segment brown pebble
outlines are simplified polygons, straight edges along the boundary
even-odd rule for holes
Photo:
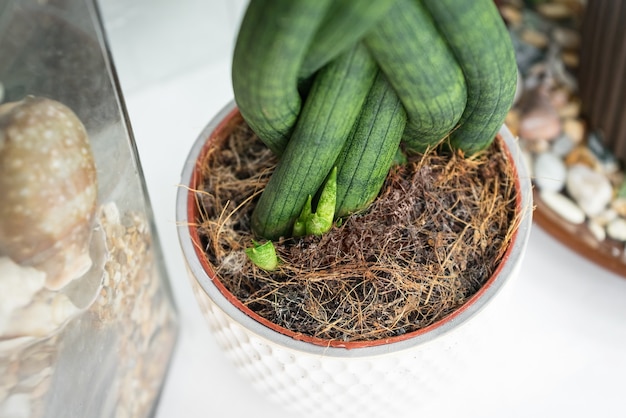
[[[526,144],[526,150],[534,154],[541,154],[547,152],[550,148],[550,142],[544,139],[537,139],[539,140],[527,141]]]
[[[561,59],[566,66],[572,68],[576,68],[578,67],[580,62],[578,53],[577,52],[569,51],[564,51],[561,55]]]
[[[593,169],[597,169],[599,162],[593,153],[585,146],[581,145],[576,147],[566,156],[564,161],[567,166],[572,166],[576,164],[581,164]]]
[[[568,103],[558,109],[559,116],[564,119],[575,119],[580,116],[581,108],[581,103],[579,99],[570,99]]]
[[[528,44],[540,49],[547,47],[549,43],[549,39],[547,35],[533,29],[524,29],[520,35],[521,40]]]
[[[585,124],[581,119],[577,118],[568,118],[563,120],[563,132],[567,134],[571,138],[574,143],[578,144],[582,142],[584,138],[585,132]]]
[[[560,120],[556,112],[547,113],[538,110],[524,114],[520,122],[519,132],[519,136],[527,140],[551,140],[557,137],[561,131]]]
[[[499,7],[500,13],[506,22],[510,25],[514,27],[520,26],[523,20],[523,16],[519,8],[506,4]]]
[[[552,32],[552,36],[556,43],[560,46],[565,49],[575,50],[580,47],[581,41],[580,33],[576,30],[569,28],[560,26],[555,28]]]
[[[568,89],[564,88],[554,88],[550,93],[550,101],[553,106],[559,111],[562,107],[568,104],[570,99],[570,93]]]
[[[611,203],[611,209],[612,209],[622,217],[626,217],[626,198],[615,198]]]
[[[615,189],[618,190],[623,183],[625,179],[625,175],[620,169],[613,171],[605,174]]]
[[[562,19],[570,17],[573,15],[573,11],[567,4],[559,3],[553,2],[555,3],[544,3],[537,6],[537,11],[542,15],[550,19]]]
[[[551,101],[548,91],[544,86],[539,87],[525,92],[520,105],[521,115],[519,129],[519,136],[524,139],[531,140],[550,140],[555,138],[561,133],[561,121],[557,112]]]

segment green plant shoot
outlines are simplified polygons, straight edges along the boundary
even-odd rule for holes
[[[316,212],[308,215],[305,226],[307,235],[321,235],[327,232],[332,228],[335,211],[337,195],[337,167],[334,167],[331,172],[323,188],[316,208]]]
[[[279,260],[274,246],[272,241],[268,241],[262,244],[259,243],[253,240],[253,247],[247,248],[246,247],[245,252],[248,257],[255,265],[264,270],[269,271],[275,270],[279,264]]]
[[[306,226],[308,218],[312,215],[312,197],[313,196],[309,195],[305,204],[302,209],[300,214],[294,223],[292,235],[295,237],[299,237],[304,236],[307,234],[306,230]]]

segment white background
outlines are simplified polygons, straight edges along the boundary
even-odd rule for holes
[[[230,82],[230,58],[237,27],[246,4],[246,0],[99,0],[113,55],[131,119],[181,320],[181,334],[157,414],[157,418],[233,417],[284,418],[292,416],[259,395],[239,376],[216,344],[201,315],[190,288],[176,234],[175,197],[184,160],[191,145],[205,125],[233,97]],[[510,363],[505,372],[481,364],[479,373],[458,378],[469,383],[463,391],[446,394],[447,401],[439,416],[498,417],[626,417],[626,405],[623,401],[626,390],[626,279],[612,274],[574,254],[535,226],[519,279],[514,284],[506,318],[510,326],[506,333],[493,332],[494,345],[507,337],[506,351],[500,354]]]

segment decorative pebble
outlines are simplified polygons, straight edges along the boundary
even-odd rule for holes
[[[555,138],[561,131],[561,122],[558,113],[550,101],[549,95],[540,87],[531,92],[524,99],[524,110],[520,118],[519,136],[527,140],[549,140]]]
[[[556,43],[560,46],[565,49],[569,49],[574,50],[578,49],[581,43],[581,37],[578,31],[573,29],[559,26],[556,26],[552,32],[552,37]]]
[[[531,9],[526,7],[523,11],[523,15],[525,23],[524,27],[531,27],[544,33],[549,33],[553,23],[548,20],[537,11]],[[523,3],[527,3],[527,0],[523,0]]]
[[[599,214],[592,217],[593,222],[598,225],[604,227],[613,220],[618,217],[618,213],[612,208],[607,208],[599,213]]]
[[[579,116],[581,111],[581,104],[580,100],[577,100],[570,97],[568,103],[558,109],[559,116],[564,119],[570,119],[575,118]]]
[[[585,215],[581,208],[573,201],[562,194],[557,192],[543,191],[540,194],[542,201],[551,209],[568,222],[575,224],[582,224],[585,220]]]
[[[568,134],[573,141],[577,144],[579,144],[584,141],[585,127],[584,122],[577,118],[568,118],[563,121],[563,131]]]
[[[560,49],[557,47],[551,46],[549,49],[550,53],[548,56],[547,61],[550,73],[555,83],[562,85],[571,91],[575,91],[577,88],[577,78],[570,72],[571,68],[566,66],[563,61]]]
[[[564,51],[561,55],[562,62],[568,67],[573,68],[577,68],[579,65],[579,57],[578,53],[569,51]]]
[[[599,159],[603,159],[611,156],[610,155],[610,151],[606,149],[603,143],[601,138],[601,134],[592,131],[588,133],[587,140],[587,146]]]
[[[560,157],[550,152],[546,152],[538,155],[535,160],[534,169],[534,177],[537,187],[541,190],[558,192],[564,187],[567,176],[567,170],[565,165]]]
[[[622,241],[626,241],[626,219],[619,217],[614,220],[608,224],[606,229],[608,236],[615,240]]]
[[[510,26],[518,26],[522,23],[523,17],[521,12],[519,8],[508,5],[503,5],[500,9],[500,13]]]
[[[606,173],[607,177],[610,181],[614,188],[614,189],[618,189],[624,182],[625,177],[626,179],[625,173],[618,169],[617,171],[613,172],[608,172]]]
[[[597,241],[601,242],[605,240],[606,238],[607,233],[604,227],[593,220],[589,220],[588,224],[587,225],[589,229],[589,230]]]
[[[600,133],[591,131],[587,137],[587,146],[589,149],[599,161],[605,173],[613,172],[619,169],[619,164],[617,159],[613,153],[605,146]]]
[[[599,162],[590,150],[585,146],[577,146],[566,156],[564,161],[567,166],[580,165],[584,165],[594,169],[599,166]]]
[[[601,173],[595,171],[584,165],[578,165],[570,166],[567,176],[566,184],[567,190],[570,195],[587,215],[592,216],[596,215],[603,211],[611,201],[613,193],[613,189],[608,179]]]
[[[610,206],[617,214],[621,216],[626,217],[626,198],[624,197],[618,197],[612,201]]]
[[[550,19],[562,19],[572,17],[572,11],[567,5],[559,3],[542,3],[537,6],[537,10],[541,15]]]
[[[535,47],[535,48],[542,49],[548,46],[549,42],[549,38],[545,34],[531,28],[529,28],[522,31],[520,35],[520,39],[524,42]]]
[[[561,117],[560,109],[568,104],[570,96],[569,90],[565,88],[560,87],[556,88],[550,90],[549,94],[550,96],[550,100],[552,104],[558,112],[560,117]]]
[[[2,82],[0,82],[0,103],[2,103],[4,99],[5,90],[4,86]]]
[[[566,156],[572,152],[575,147],[575,144],[567,134],[563,133],[557,137],[552,143],[551,152],[558,156],[562,158]]]
[[[550,150],[550,142],[546,140],[542,139],[539,140],[527,141],[526,140],[525,146],[527,150],[533,153],[538,154],[544,153]]]

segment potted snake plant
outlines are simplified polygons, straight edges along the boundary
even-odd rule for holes
[[[453,0],[251,0],[239,30],[232,65],[234,99],[201,133],[186,161],[177,200],[179,237],[197,298],[218,341],[257,388],[286,406],[311,414],[363,413],[384,414],[418,407],[414,396],[445,387],[447,381],[437,369],[451,358],[466,360],[487,334],[482,324],[494,311],[494,296],[517,274],[526,245],[531,221],[530,183],[513,137],[503,124],[515,92],[517,70],[513,49],[497,9],[491,0],[460,2]]]

